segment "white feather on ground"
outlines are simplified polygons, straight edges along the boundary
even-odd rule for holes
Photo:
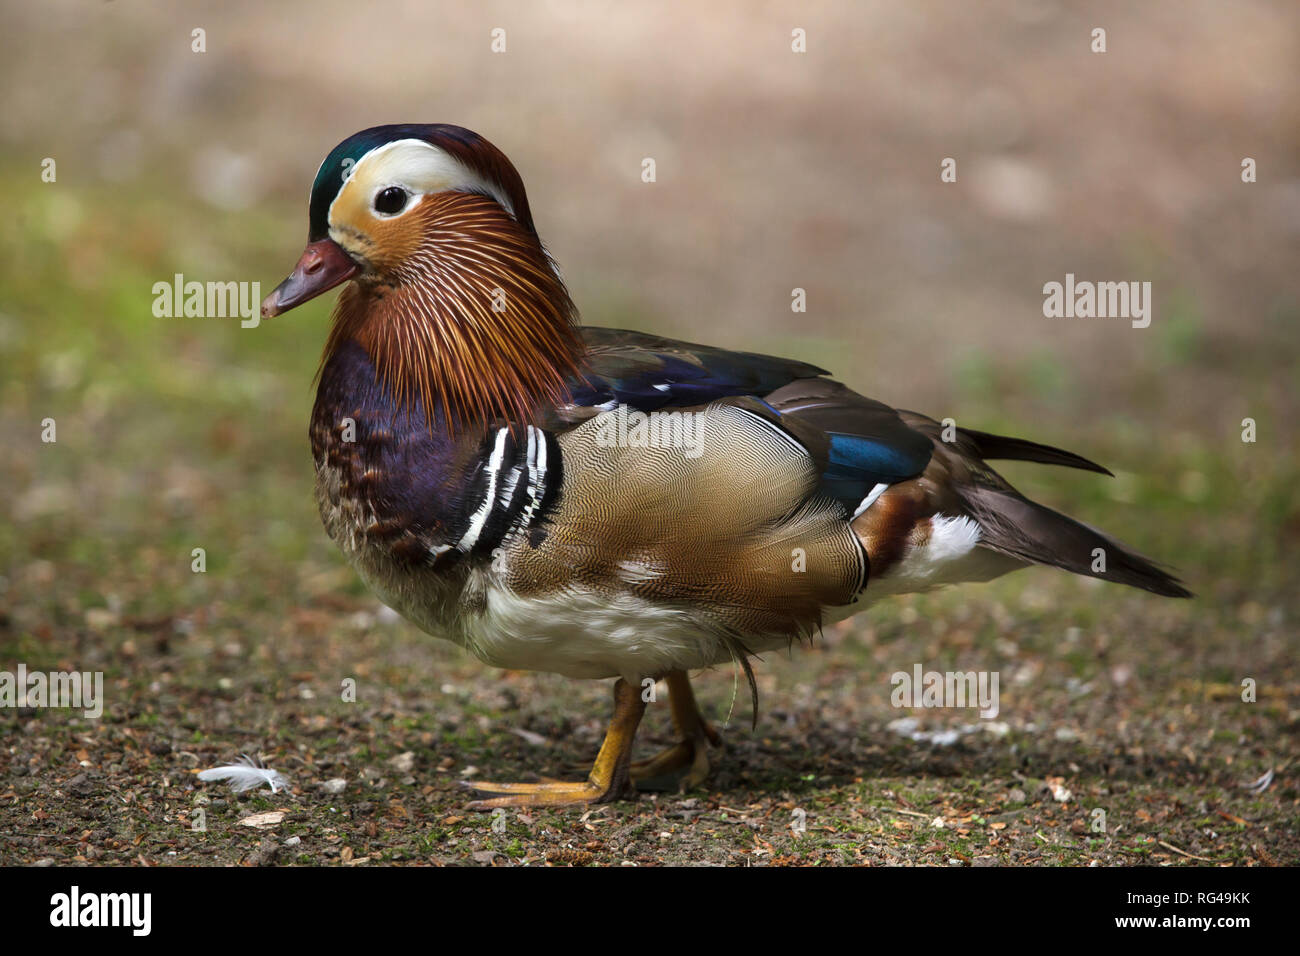
[[[289,787],[289,781],[279,772],[262,766],[256,761],[243,754],[236,764],[222,766],[202,771],[198,775],[198,779],[205,782],[212,781],[228,780],[234,792],[241,793],[265,784],[271,787],[272,794]]]

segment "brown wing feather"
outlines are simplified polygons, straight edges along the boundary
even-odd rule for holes
[[[511,587],[521,594],[544,594],[577,584],[613,593],[629,591],[657,602],[680,603],[700,610],[702,622],[732,634],[803,634],[818,626],[822,607],[849,603],[864,582],[865,558],[838,503],[812,495],[818,474],[802,448],[729,402],[685,413],[703,415],[698,458],[682,447],[609,447],[600,437],[603,415],[572,430],[561,438],[565,465],[562,491],[544,538],[534,547],[518,541],[510,555]]]

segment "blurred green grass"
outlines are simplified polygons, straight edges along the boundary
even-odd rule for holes
[[[314,304],[287,321],[241,329],[238,319],[155,318],[152,285],[179,272],[192,279],[263,280],[269,262],[292,264],[293,252],[271,249],[269,215],[216,212],[180,195],[147,191],[16,188],[17,176],[6,176],[3,201],[14,213],[18,228],[5,234],[1,251],[11,266],[0,289],[4,422],[8,443],[20,453],[7,461],[11,516],[0,532],[0,556],[10,570],[36,560],[50,561],[101,591],[121,589],[126,613],[158,614],[199,598],[214,582],[239,583],[245,574],[292,578],[298,561],[327,554],[318,537],[307,532],[316,520],[310,492],[311,471],[305,435],[313,374],[328,305]],[[188,567],[192,547],[207,548],[209,579],[200,584]],[[38,423],[48,416],[57,421],[57,444],[40,443]],[[266,600],[276,590],[240,589],[240,600]]]

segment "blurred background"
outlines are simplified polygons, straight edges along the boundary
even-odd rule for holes
[[[1060,496],[1108,495],[1106,523],[1186,569],[1200,592],[1216,592],[1219,561],[1268,578],[1300,534],[1293,506],[1300,253],[1300,9],[1289,3],[1070,4],[1024,0],[988,5],[949,3],[480,4],[220,3],[165,9],[122,3],[6,4],[0,48],[5,209],[0,329],[8,556],[39,560],[43,538],[82,539],[95,555],[124,527],[132,543],[96,574],[128,574],[142,551],[190,539],[206,512],[235,497],[248,522],[221,552],[285,548],[285,560],[306,556],[297,528],[311,525],[305,424],[331,297],[254,331],[228,319],[155,319],[152,283],[172,279],[260,281],[265,294],[291,269],[305,239],[307,188],[324,153],[355,129],[387,122],[454,122],[482,132],[522,171],[543,237],[563,268],[586,321],[813,360],[858,389],[895,405],[1072,447],[1124,473],[1116,483],[1029,471]],[[1044,319],[1042,285],[1070,272],[1082,279],[1152,281],[1155,318],[1146,330],[1112,319]],[[58,448],[34,442],[44,416],[58,420]],[[1242,418],[1257,419],[1259,443],[1241,443]],[[957,159],[958,182],[940,183],[942,158]],[[807,314],[791,314],[792,288],[807,289]],[[1093,27],[1107,29],[1107,53],[1090,52]],[[1240,162],[1255,158],[1259,182],[1243,184]],[[657,182],[641,182],[642,158],[656,159]],[[791,52],[793,28],[806,30],[807,53]],[[43,158],[56,159],[57,182],[41,182]],[[505,29],[506,52],[491,52],[493,28]],[[193,52],[193,29],[204,29],[206,53]]]
[[[1300,304],[1300,7],[1291,2],[999,3],[220,3],[4,2],[0,47],[0,203],[6,214],[0,249],[0,657],[86,667],[89,659],[131,678],[133,657],[166,657],[162,672],[267,664],[263,688],[293,686],[287,674],[325,646],[381,677],[454,664],[367,596],[318,526],[306,426],[332,295],[252,330],[233,319],[155,318],[152,285],[182,272],[187,280],[260,281],[264,295],[291,269],[305,243],[308,187],[325,152],[356,129],[388,122],[451,122],[478,130],[511,157],[525,180],[539,230],[564,272],[585,321],[810,360],[871,397],[970,426],[1063,445],[1113,468],[1116,480],[1010,463],[1004,473],[1025,492],[1104,528],[1178,568],[1199,598],[1180,604],[1036,570],[954,596],[912,597],[876,608],[827,640],[922,634],[918,654],[941,646],[965,604],[992,610],[984,647],[1013,620],[1165,644],[1167,666],[1232,681],[1245,665],[1278,679],[1293,677],[1300,508],[1296,439]],[[1069,273],[1091,281],[1151,281],[1155,312],[1146,330],[1119,319],[1045,319],[1042,286]],[[377,630],[395,640],[389,656],[364,653]],[[193,547],[207,549],[207,575],[190,572]],[[957,183],[940,183],[943,158],[957,159]],[[806,289],[807,313],[791,313],[792,288]],[[57,444],[40,442],[44,418],[57,420]],[[1258,182],[1242,183],[1243,158],[1256,160]],[[1093,28],[1106,29],[1106,53],[1091,52]],[[807,53],[791,52],[793,28],[805,29]],[[43,159],[57,160],[57,182],[41,181]],[[641,182],[644,157],[656,160],[657,182]],[[1257,443],[1240,440],[1245,417],[1257,422]],[[492,29],[504,28],[506,52],[492,53]]]

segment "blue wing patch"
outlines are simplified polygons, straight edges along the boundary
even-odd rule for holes
[[[822,474],[822,491],[842,502],[852,512],[877,484],[891,484],[914,477],[921,472],[929,461],[929,454],[887,443],[871,437],[829,432],[830,448],[828,464]]]

